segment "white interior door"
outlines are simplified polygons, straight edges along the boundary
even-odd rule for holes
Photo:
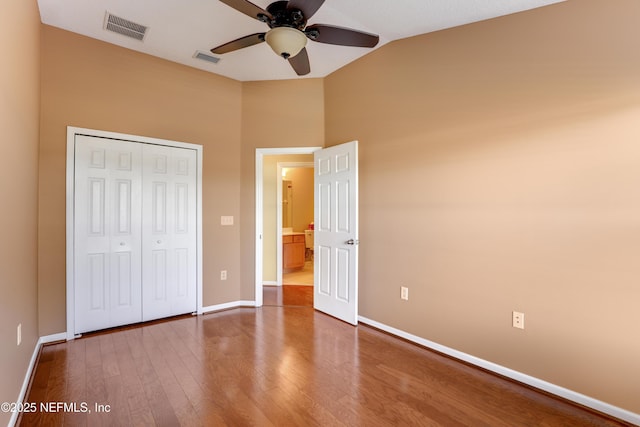
[[[198,201],[197,197],[198,167],[196,149],[171,147],[76,134],[74,147],[73,238],[73,280],[74,334],[197,311],[198,292]]]
[[[197,181],[196,150],[153,145],[144,145],[142,174],[143,178],[143,215],[142,234],[143,250],[142,263],[143,267],[142,304],[143,321],[196,311],[197,292],[196,275],[197,258],[196,237],[196,185]]]
[[[354,141],[314,152],[315,172],[315,213],[314,272],[316,285],[314,289],[314,308],[356,326],[358,313],[358,160],[357,141]]]
[[[77,136],[75,150],[75,189],[74,200],[75,222],[74,230],[75,326],[75,334],[141,321],[141,149],[140,144],[86,136]]]

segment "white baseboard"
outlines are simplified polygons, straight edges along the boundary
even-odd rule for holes
[[[43,344],[66,340],[66,332],[62,333],[45,336],[39,338],[34,348],[23,382],[18,398],[16,402],[22,403],[25,399],[30,380],[36,366],[38,355]],[[20,412],[13,412],[8,424],[8,427],[14,427]]]
[[[367,318],[359,315],[358,321],[404,339],[482,368],[550,393],[628,422],[640,425],[640,415],[565,388],[528,375],[494,363],[448,347]]]
[[[202,314],[207,313],[234,308],[241,307],[255,307],[256,305],[255,301],[241,300],[237,301],[232,302],[208,306],[202,308]]]
[[[278,286],[278,282],[276,281],[263,281],[263,286]]]
[[[39,342],[41,344],[45,344],[58,341],[66,341],[67,339],[67,335],[66,331],[61,333],[55,334],[40,337]]]

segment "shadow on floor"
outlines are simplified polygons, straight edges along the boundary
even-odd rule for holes
[[[268,306],[298,306],[313,307],[313,294],[314,287],[306,285],[284,285],[282,286],[263,286],[263,305]]]

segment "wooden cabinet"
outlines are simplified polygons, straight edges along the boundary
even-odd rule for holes
[[[293,234],[291,235],[283,235],[283,269],[292,269],[304,267],[305,259],[305,234]]]

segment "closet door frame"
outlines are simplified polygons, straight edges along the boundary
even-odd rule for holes
[[[197,168],[196,187],[196,225],[197,229],[196,238],[196,248],[197,254],[196,263],[197,309],[196,314],[201,315],[203,311],[202,296],[202,268],[203,264],[202,257],[202,161],[203,148],[201,145],[141,136],[68,126],[67,131],[66,193],[66,307],[67,329],[66,334],[67,340],[75,339],[75,279],[74,256],[75,252],[74,241],[74,226],[75,222],[74,209],[75,183],[74,177],[75,173],[75,145],[76,135],[80,135],[156,145],[191,149],[196,151],[196,164]]]

